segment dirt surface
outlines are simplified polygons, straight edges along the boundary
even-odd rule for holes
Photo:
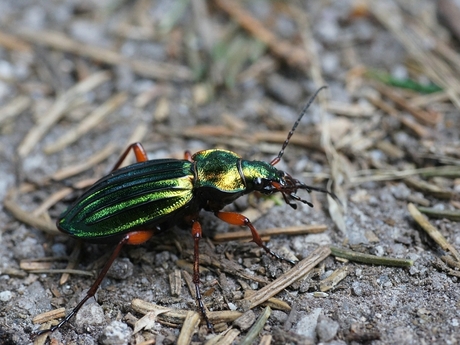
[[[314,209],[300,203],[295,211],[278,196],[267,199],[252,195],[241,197],[227,209],[248,215],[258,230],[315,224],[327,224],[327,231],[318,234],[272,236],[268,247],[285,256],[304,259],[321,245],[341,247],[367,254],[413,260],[413,266],[403,268],[359,263],[328,256],[314,270],[275,296],[289,305],[288,310],[275,306],[253,344],[460,344],[460,292],[458,262],[447,266],[440,258],[447,253],[422,230],[408,211],[408,204],[458,212],[460,187],[460,145],[458,44],[454,25],[458,8],[451,1],[379,1],[379,6],[371,9],[366,1],[310,1],[302,2],[250,1],[228,5],[228,1],[34,1],[2,0],[0,4],[0,199],[12,201],[34,219],[50,225],[81,191],[76,190],[36,211],[51,194],[89,178],[100,178],[109,171],[130,141],[142,141],[151,159],[170,157],[181,159],[185,152],[217,147],[231,150],[249,159],[269,161],[275,157],[304,104],[319,86],[329,85],[304,116],[278,167],[308,184],[324,188],[329,180],[344,205],[340,207],[320,193],[299,192],[300,197],[313,201]],[[31,322],[35,316],[63,306],[68,313],[82,298],[112,250],[112,245],[84,243],[76,269],[93,275],[74,274],[60,286],[60,274],[30,272],[30,265],[44,270],[65,268],[77,241],[63,234],[54,236],[20,221],[4,205],[0,215],[0,344],[177,344],[182,323],[154,323],[134,335],[134,323],[143,316],[130,305],[135,298],[179,310],[196,310],[196,303],[186,283],[193,256],[193,240],[188,229],[174,228],[144,244],[124,249],[97,293],[67,325],[41,340],[32,336],[40,326]],[[223,243],[210,240],[217,234],[238,230],[216,219],[211,213],[201,212],[203,225],[201,290],[209,311],[234,310],[247,290],[258,290],[292,267],[267,257],[254,243],[235,241]],[[203,344],[232,326],[226,338],[239,344],[266,307],[258,306],[244,320],[217,324],[213,334],[203,323],[186,343]],[[452,247],[460,249],[460,226],[457,219],[429,218]],[[320,283],[338,269],[346,270],[346,277],[324,293]],[[87,163],[79,174],[55,175],[66,168]],[[170,291],[174,273],[180,274],[178,293]],[[100,152],[107,153],[95,163],[88,159]],[[404,89],[394,86],[404,80]]]

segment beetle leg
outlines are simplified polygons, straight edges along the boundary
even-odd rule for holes
[[[248,218],[242,214],[230,212],[217,211],[215,214],[218,218],[227,223],[233,225],[243,226],[247,226],[251,231],[253,239],[251,240],[254,242],[260,247],[264,249],[267,253],[273,256],[279,260],[286,261],[295,266],[295,262],[289,259],[280,256],[273,251],[265,245],[263,243],[259,234],[256,229]]]
[[[111,171],[114,171],[118,169],[121,165],[125,159],[131,149],[134,151],[136,157],[136,161],[139,162],[143,162],[148,160],[148,157],[146,152],[143,146],[139,141],[128,146],[128,148],[124,151]]]
[[[193,162],[192,157],[192,155],[190,151],[188,150],[187,149],[184,153],[184,159],[189,160],[187,161]]]
[[[212,325],[208,318],[204,304],[202,300],[200,289],[199,257],[199,242],[202,237],[202,231],[201,224],[195,219],[192,226],[192,234],[194,241],[194,254],[193,277],[193,282],[195,286],[196,298],[197,303],[201,313],[205,320],[207,325],[208,329],[212,329]]]
[[[37,336],[49,332],[53,332],[60,328],[70,320],[80,309],[85,303],[89,299],[94,296],[100,285],[114,261],[118,256],[121,250],[125,244],[137,245],[147,241],[153,235],[153,231],[134,231],[126,234],[118,244],[96,279],[93,284],[87,292],[86,295],[68,315],[58,324],[54,326],[49,329],[43,330],[38,331],[35,333]]]

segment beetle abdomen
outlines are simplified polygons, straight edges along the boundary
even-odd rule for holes
[[[115,171],[97,182],[63,213],[57,223],[60,230],[82,239],[95,239],[103,237],[114,236],[137,229],[147,230],[163,222],[185,206],[192,200],[194,177],[192,163],[184,160],[164,159],[137,163]]]

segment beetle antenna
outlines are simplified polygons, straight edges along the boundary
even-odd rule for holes
[[[318,94],[321,90],[327,88],[327,86],[322,86],[313,94],[307,103],[304,107],[299,116],[288,135],[286,140],[285,140],[279,153],[278,156],[273,159],[270,163],[270,165],[274,166],[275,165],[280,161],[284,153],[284,151],[288,144],[290,139],[294,133],[303,116],[304,116],[307,110]]]

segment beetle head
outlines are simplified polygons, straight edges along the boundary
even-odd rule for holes
[[[296,202],[301,202],[311,207],[313,207],[312,203],[302,198],[297,195],[298,190],[305,190],[309,193],[312,191],[317,191],[331,195],[336,200],[338,200],[336,195],[324,189],[309,186],[294,178],[289,174],[283,171],[275,169],[277,172],[277,178],[269,178],[255,177],[253,180],[253,189],[262,193],[268,195],[278,192],[282,194],[285,202],[294,209],[298,208]]]

